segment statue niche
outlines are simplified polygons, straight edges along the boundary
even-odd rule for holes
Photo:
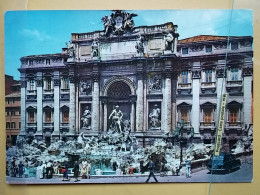
[[[86,107],[85,105],[85,108],[81,117],[82,124],[82,128],[85,129],[90,129],[91,127],[91,116],[92,118],[90,107],[88,104]]]
[[[107,128],[108,126],[108,131],[121,133],[127,129],[128,129],[127,120],[129,123],[130,119],[131,107],[130,100],[131,90],[130,88],[125,82],[121,81],[116,81],[110,85],[108,90],[107,92],[107,96],[108,104],[107,102],[108,117],[108,121]]]
[[[158,104],[156,103],[151,103],[150,105],[149,120],[150,130],[157,130],[161,129],[161,110]]]

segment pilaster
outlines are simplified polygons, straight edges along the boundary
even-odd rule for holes
[[[138,72],[137,75],[137,80],[138,78],[137,85],[137,94],[136,111],[136,131],[141,131],[145,130],[143,128],[144,117],[143,119],[144,113],[143,114],[144,106],[144,94],[143,77],[143,72]]]
[[[243,104],[244,114],[244,123],[245,125],[252,124],[252,82],[253,68],[250,64],[249,66],[243,67],[243,78],[244,76],[243,83],[243,89],[244,95],[243,99],[244,105]]]
[[[165,87],[163,97],[163,102],[164,104],[162,112],[163,117],[162,118],[162,130],[166,132],[172,131],[171,130],[171,109],[172,111],[171,105],[172,101],[171,100],[171,80],[172,76],[171,67],[169,67],[165,70],[164,74],[165,78]],[[171,61],[166,61],[166,66],[171,66]]]
[[[43,114],[43,104],[42,100],[43,92],[43,85],[42,72],[37,72],[36,82],[37,96],[37,130],[35,136],[42,136],[42,128],[43,122],[42,124]]]
[[[100,107],[99,98],[99,74],[96,72],[94,72],[92,76],[93,78],[93,86],[92,103],[92,116],[91,120],[92,128],[93,131],[99,131],[99,127],[100,115],[100,110],[99,105]]]
[[[69,82],[70,92],[70,98],[69,115],[69,133],[70,135],[75,134],[75,77],[74,73],[70,73],[69,77],[70,83]]]
[[[58,136],[59,134],[60,117],[60,112],[59,108],[60,102],[59,97],[60,99],[60,80],[58,76],[60,75],[55,75],[55,78],[53,79],[54,83],[54,116],[53,114],[54,121],[53,119],[54,123],[54,133],[53,131],[52,136]]]
[[[21,107],[21,126],[19,136],[25,136],[26,134],[26,130],[25,132],[26,126],[26,91],[27,81],[25,80],[21,80],[21,105],[20,103]]]
[[[191,121],[193,129],[194,127],[194,132],[195,134],[199,134],[200,116],[200,106],[199,102],[200,88],[200,83],[201,73],[200,64],[199,62],[195,62],[193,65],[192,76],[192,119]]]

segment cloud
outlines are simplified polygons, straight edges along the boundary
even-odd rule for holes
[[[33,30],[27,29],[23,29],[20,33],[25,36],[30,37],[34,39],[38,39],[37,40],[42,42],[48,40],[52,39],[51,38],[50,36],[45,34],[46,33],[40,32],[39,31],[35,29]]]

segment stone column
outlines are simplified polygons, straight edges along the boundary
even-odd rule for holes
[[[100,131],[104,129],[103,125],[104,117],[103,119],[104,115],[105,114],[101,114],[104,113],[102,102],[100,100],[100,107],[99,105],[100,111],[100,115],[99,120],[100,118],[99,123],[99,129]]]
[[[143,97],[144,98],[143,92],[144,94],[143,77],[143,73],[137,73],[137,80],[138,78],[137,87],[137,94],[136,111],[136,131],[143,131],[143,124],[144,120],[143,116],[145,115],[143,113],[144,107]]]
[[[194,133],[198,135],[199,134],[200,118],[200,103],[199,99],[200,91],[200,81],[201,75],[200,64],[195,62],[193,66],[192,75],[193,80],[192,81],[192,120],[191,124],[194,129]]]
[[[144,112],[143,119],[143,130],[146,131],[148,130],[148,122],[147,118],[148,120],[147,115],[148,117],[147,108],[147,96],[146,98],[147,92],[147,77],[148,76],[144,75],[143,80],[143,84],[144,88],[143,91],[143,114]]]
[[[224,72],[224,68],[223,66],[219,66],[216,71],[217,81],[217,86],[216,84],[217,92],[217,107],[216,114],[217,112],[216,117],[216,127],[218,127],[218,121],[220,110],[222,96],[225,91],[225,83],[222,82],[225,82],[226,72]],[[228,121],[228,118],[226,118],[226,121]],[[223,84],[223,89],[222,87]]]
[[[245,125],[252,124],[252,79],[253,69],[252,65],[249,65],[243,68],[243,70],[244,81],[243,82],[243,88],[244,94],[243,101],[244,103],[243,108],[244,113],[243,115],[244,119],[244,123]]]
[[[67,134],[72,135],[76,134],[75,133],[75,78],[74,74],[70,74],[72,75],[69,75],[69,79],[70,81],[69,85],[70,91],[70,96],[69,113],[69,133]]]
[[[75,111],[76,123],[76,132],[79,133],[80,127],[80,120],[81,116],[80,118],[79,107],[79,100],[78,102],[79,96],[79,86],[78,82],[76,83],[75,84],[75,91],[76,89],[75,96],[76,96],[75,99],[75,105],[76,109],[75,107],[76,113]]]
[[[37,136],[42,137],[42,133],[43,121],[42,123],[43,117],[43,103],[42,99],[43,95],[43,85],[42,72],[37,72],[36,84],[37,94],[37,120],[36,118],[37,122],[37,130],[35,136]]]
[[[99,110],[100,111],[99,105],[100,107],[99,98],[99,75],[97,74],[93,74],[93,86],[92,103],[92,116],[91,120],[92,130],[95,131],[99,131],[99,126],[100,116]]]
[[[162,112],[163,117],[162,124],[162,130],[166,132],[172,131],[171,130],[171,97],[171,72],[169,71],[168,70],[165,74],[165,87],[163,97],[164,106]]]
[[[104,107],[104,120],[103,118],[104,122],[103,126],[105,127],[103,127],[104,131],[107,131],[107,117],[108,119],[107,112],[107,102],[105,101],[103,101]]]
[[[52,136],[59,136],[60,119],[60,107],[59,109],[60,101],[60,80],[61,79],[57,78],[52,79],[54,80],[54,113],[53,117],[54,125],[54,133],[53,131]]]
[[[177,79],[178,77],[176,71],[173,75],[172,80],[172,93],[171,91],[172,97],[172,125],[171,129],[174,130],[175,130],[175,129],[177,125],[176,117],[177,115],[176,97],[177,89]],[[190,118],[189,119],[190,121]]]
[[[131,128],[131,132],[134,132],[135,130],[135,105],[136,99],[132,98],[131,101],[131,114],[130,118]]]
[[[21,128],[19,134],[19,136],[25,136],[26,134],[26,130],[25,132],[26,128],[26,90],[27,82],[26,80],[22,80],[21,83],[21,104],[20,102],[21,108],[20,107],[21,111]]]

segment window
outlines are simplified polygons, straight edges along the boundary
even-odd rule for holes
[[[50,65],[50,59],[46,59],[46,65]]]
[[[34,123],[35,121],[34,116],[34,112],[32,111],[30,112],[29,113],[29,123]]]
[[[207,47],[206,45],[206,52],[212,52],[212,45],[208,45]]]
[[[185,121],[183,122],[186,123],[188,122],[188,110],[187,109],[183,109],[182,111],[181,109],[181,120]]]
[[[238,72],[239,72],[238,68],[231,68],[231,80],[233,81],[237,81],[238,79]]]
[[[62,89],[69,89],[69,78],[62,78]]]
[[[10,122],[6,122],[6,129],[10,129]]]
[[[212,70],[206,70],[205,72],[206,80],[205,80],[207,83],[212,82]]]
[[[51,90],[52,88],[52,82],[51,78],[46,78],[46,84],[45,89],[47,90]]]
[[[21,127],[21,122],[19,122],[19,130]]]
[[[11,111],[11,116],[15,116],[15,111]]]
[[[10,100],[8,98],[7,103],[8,104],[10,104]]]
[[[238,48],[238,43],[231,43],[231,50],[237,50]]]
[[[7,110],[6,115],[9,116],[9,111],[8,112]]]
[[[30,60],[29,63],[30,66],[33,65],[33,60]]]
[[[29,90],[35,90],[35,80],[31,79],[30,81],[29,79]]]
[[[51,111],[45,111],[45,122],[47,123],[51,123],[52,122],[51,115]]]
[[[15,122],[11,122],[11,126],[12,130],[14,128],[16,128],[16,126]]]
[[[188,48],[182,48],[182,54],[188,54]]]
[[[63,114],[62,118],[62,122],[65,123],[69,123],[69,111],[63,111],[63,113],[61,114]]]
[[[204,112],[204,125],[206,126],[210,126],[212,121],[212,109],[205,109],[203,110]]]
[[[188,71],[183,71],[182,74],[182,78],[181,81],[182,79],[182,84],[187,84],[188,82]]]
[[[14,104],[15,103],[15,99],[12,99],[12,103]]]
[[[233,109],[229,110],[229,121],[231,126],[237,125],[238,117],[238,110],[236,109]]]

